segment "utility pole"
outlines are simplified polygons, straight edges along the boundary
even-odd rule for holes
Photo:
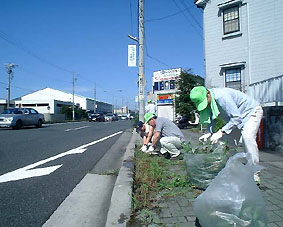
[[[94,113],[96,113],[96,82],[94,85]]]
[[[138,79],[139,91],[138,96],[139,100],[139,121],[144,121],[145,106],[144,97],[145,76],[144,75],[144,0],[139,0],[139,40],[138,38],[139,44],[139,64]]]
[[[73,90],[72,94],[73,92],[72,96],[73,95],[72,110],[72,119],[75,120],[75,111],[74,104],[75,106],[74,101],[74,90],[75,80],[76,82],[77,78],[75,78],[75,73],[73,73],[73,83],[72,81],[73,86]]]
[[[10,90],[11,86],[11,80],[13,77],[13,72],[12,70],[13,68],[19,66],[13,63],[9,63],[5,65],[8,73],[8,89],[7,87],[8,92],[7,105],[7,110],[10,106],[10,97],[11,91],[10,93],[11,88]]]

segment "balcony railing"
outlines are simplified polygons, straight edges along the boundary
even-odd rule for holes
[[[258,82],[249,85],[249,95],[260,102],[263,106],[268,106],[272,105],[277,106],[282,106],[283,104],[283,75],[271,78]]]

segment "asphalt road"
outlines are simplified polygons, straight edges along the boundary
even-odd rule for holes
[[[130,121],[117,121],[119,122],[101,123],[86,122],[46,125],[42,128],[25,128],[21,130],[0,129],[0,221],[0,227],[15,226],[41,226],[64,200],[85,175],[93,168],[124,131],[132,126]]]

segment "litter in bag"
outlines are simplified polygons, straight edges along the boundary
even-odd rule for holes
[[[223,143],[219,143],[214,145],[210,144],[201,145],[193,148],[187,149],[188,152],[184,154],[185,159],[186,163],[186,167],[189,183],[199,189],[206,189],[218,173],[224,168],[227,161],[232,154],[232,153],[236,153],[236,150]]]
[[[257,165],[253,165],[249,154],[245,153],[238,153],[229,159],[224,169],[222,169],[206,190],[196,198],[194,205],[194,211],[202,227],[209,227],[213,226],[222,227],[238,227],[242,226],[257,227],[267,227],[268,220],[265,205],[260,191],[254,180],[254,174],[264,167]]]

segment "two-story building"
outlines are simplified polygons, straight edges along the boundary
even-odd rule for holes
[[[196,6],[203,9],[203,23],[204,39],[205,61],[205,83],[206,87],[229,87],[240,90],[249,94],[260,102],[264,106],[265,116],[265,124],[266,128],[265,133],[267,147],[275,145],[283,148],[283,60],[283,0],[195,0]]]

